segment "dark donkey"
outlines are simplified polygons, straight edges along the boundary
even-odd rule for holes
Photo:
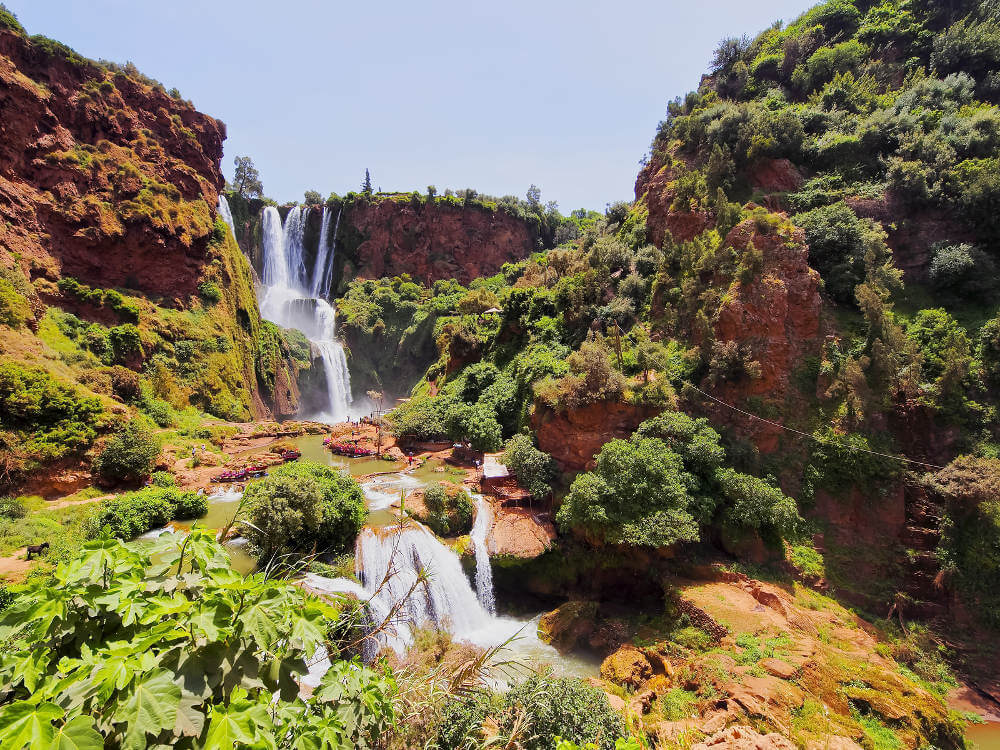
[[[26,560],[31,560],[33,555],[39,555],[41,554],[50,547],[50,543],[46,541],[38,545],[31,545],[27,546]]]

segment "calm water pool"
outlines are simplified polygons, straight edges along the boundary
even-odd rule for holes
[[[972,741],[979,750],[1000,750],[1000,723],[996,722],[988,722],[988,723],[970,726],[967,730],[966,735],[969,740]]]

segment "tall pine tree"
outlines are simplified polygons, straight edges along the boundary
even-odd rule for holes
[[[362,185],[362,190],[365,195],[372,195],[372,182],[371,182],[369,170],[366,167],[364,181]]]

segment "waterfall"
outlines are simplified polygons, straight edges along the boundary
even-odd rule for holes
[[[488,614],[495,615],[496,607],[493,586],[491,562],[486,544],[486,539],[492,524],[492,509],[488,501],[481,495],[471,495],[475,501],[476,513],[471,535],[476,561],[476,571],[475,578],[478,601]]]
[[[404,527],[394,526],[381,529],[365,528],[356,542],[356,569],[372,602],[378,604],[379,609],[394,613],[392,631],[384,634],[385,643],[401,654],[411,642],[414,628],[432,626],[448,630],[458,639],[480,642],[495,619],[482,607],[463,570],[458,555],[442,543],[425,526],[409,521]],[[417,583],[420,571],[426,571],[427,582]]]
[[[280,215],[275,207],[269,206],[264,208],[262,215],[262,242],[263,264],[262,274],[264,286],[288,288],[288,280],[287,263],[285,257],[283,230]]]
[[[333,268],[333,264],[336,253],[337,238],[339,230],[339,226],[342,213],[342,207],[338,212],[334,227],[332,239],[332,246],[329,253],[329,258],[326,262],[324,271],[319,289],[323,295],[330,295],[331,291]]]
[[[326,276],[329,239],[331,213],[325,205],[322,212],[321,229],[312,276],[311,297],[318,298],[326,295],[329,288],[322,286]],[[339,211],[338,213],[338,227],[339,223]]]
[[[329,225],[328,210],[324,208],[320,246],[317,251],[317,263],[310,277],[304,262],[304,237],[308,211],[298,206],[291,208],[283,224],[276,208],[267,206],[262,215],[263,289],[259,298],[262,317],[283,327],[299,329],[309,338],[322,364],[326,381],[327,405],[318,418],[333,422],[343,421],[348,417],[351,400],[350,375],[343,347],[335,337],[336,323],[335,309],[317,292],[323,281],[316,276],[325,274],[326,261],[320,262],[320,256],[325,255]]]
[[[218,203],[218,213],[227,225],[232,233],[234,238],[236,238],[234,222],[228,202],[224,195],[220,193]]]

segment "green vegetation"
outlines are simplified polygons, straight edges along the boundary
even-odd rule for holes
[[[550,750],[559,738],[569,742],[582,743],[594,742],[600,750],[614,750],[629,746],[625,743],[616,744],[616,740],[627,733],[623,718],[611,709],[603,692],[572,678],[555,678],[535,674],[501,695],[490,694],[476,698],[453,702],[446,706],[438,737],[438,746],[445,750],[455,750],[468,747],[469,738],[481,733],[484,722],[489,718],[499,736],[528,750]]]
[[[84,395],[81,391],[57,379],[41,368],[24,366],[12,360],[0,360],[0,412],[3,416],[0,438],[0,484],[11,483],[41,464],[86,449],[94,441],[106,418],[102,404],[96,397]]]
[[[103,448],[95,458],[93,467],[96,474],[109,481],[116,482],[124,482],[135,481],[150,475],[161,447],[160,441],[154,433],[139,420],[135,419],[126,424],[108,439]]]
[[[127,541],[147,532],[165,526],[169,520],[190,520],[202,517],[207,513],[208,505],[205,497],[189,491],[182,491],[174,487],[160,487],[155,485],[135,492],[128,492],[103,501],[87,523],[88,533],[93,537],[105,535]]]
[[[326,555],[338,555],[353,547],[354,541],[364,522],[367,512],[361,488],[353,478],[315,462],[301,461],[274,468],[265,479],[250,484],[243,496],[247,511],[243,533],[258,556],[266,559],[274,555],[291,552],[314,552]]]
[[[507,443],[502,458],[503,462],[517,478],[520,485],[529,491],[535,499],[542,500],[548,496],[557,471],[551,456],[537,449],[532,443],[531,438],[523,434],[514,435]]]
[[[943,524],[943,534],[938,553],[946,570],[955,576],[958,589],[984,621],[995,628],[1000,626],[1000,592],[996,584],[1000,571],[1000,459],[961,456],[937,473],[928,477],[929,484],[946,502],[947,514]]]
[[[725,454],[718,435],[704,419],[695,420],[680,412],[667,412],[642,424],[630,440],[612,440],[598,453],[596,469],[576,477],[555,519],[563,531],[578,531],[596,540],[618,544],[661,546],[700,539],[700,528],[714,521],[726,527],[759,532],[766,540],[774,542],[794,531],[799,517],[793,500],[765,480],[724,467]]]
[[[439,482],[427,486],[424,491],[423,503],[426,513],[415,513],[416,517],[439,536],[458,536],[469,533],[473,524],[474,510],[468,494],[462,489]]]
[[[355,663],[337,660],[309,699],[299,698],[297,680],[317,648],[326,648],[326,630],[342,616],[338,608],[283,581],[233,575],[223,548],[205,533],[194,531],[186,540],[170,534],[148,549],[109,540],[88,542],[75,560],[56,569],[54,581],[29,584],[2,613],[0,639],[5,645],[0,661],[0,673],[11,694],[0,709],[0,731],[10,747],[145,747],[157,745],[188,747],[276,746],[278,740],[304,746],[369,746],[397,721],[392,701],[397,689],[392,679]]]

